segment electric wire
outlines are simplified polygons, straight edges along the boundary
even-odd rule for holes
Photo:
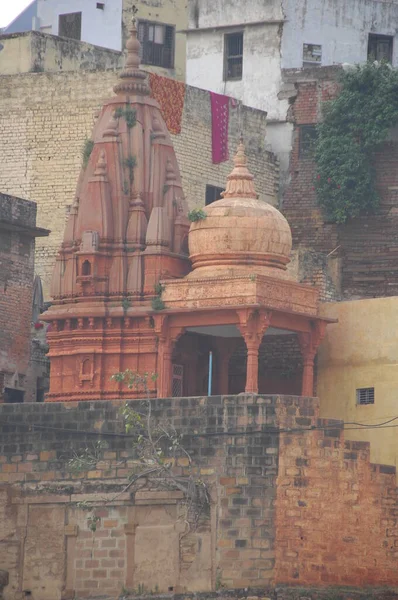
[[[343,431],[364,430],[384,429],[389,428],[397,428],[398,424],[390,425],[393,421],[398,420],[398,416],[378,424],[369,425],[353,421],[349,422],[339,421],[322,426],[284,428],[268,427],[266,426],[262,429],[200,432],[194,431],[186,433],[181,433],[181,437],[194,437],[192,438],[223,436],[231,436],[272,435],[305,433],[316,431],[326,431],[339,430]],[[28,425],[30,433],[36,430],[45,430],[74,435],[84,435],[98,437],[109,437],[135,439],[134,435],[116,432],[104,432],[98,431],[66,428],[36,423],[33,423]],[[24,428],[26,433],[26,425],[19,422],[3,422],[3,424],[17,427]]]

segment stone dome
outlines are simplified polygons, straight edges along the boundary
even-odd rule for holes
[[[253,182],[253,175],[248,171],[244,145],[241,139],[234,161],[234,168],[228,177],[226,191],[222,193],[223,198],[205,207],[206,218],[192,222],[189,233],[189,250],[193,271],[189,278],[221,276],[230,276],[255,273],[275,277],[287,278],[286,266],[290,261],[292,242],[290,226],[284,216],[274,207],[268,203],[258,199]]]

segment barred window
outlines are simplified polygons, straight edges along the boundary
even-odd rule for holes
[[[76,13],[72,13],[59,15],[59,19],[58,34],[60,36],[78,40],[81,40],[81,35],[82,15],[81,11]]]
[[[360,388],[356,390],[357,404],[362,405],[374,404],[375,398],[374,389],[373,387],[371,388]]]
[[[139,21],[138,26],[138,37],[141,44],[141,59],[143,64],[158,66],[165,68],[174,68],[175,29],[173,26],[147,21]]]
[[[224,80],[241,80],[243,71],[243,32],[227,34],[226,33],[224,41]]]
[[[313,44],[303,43],[303,67],[321,66],[322,60],[322,46],[317,44]]]

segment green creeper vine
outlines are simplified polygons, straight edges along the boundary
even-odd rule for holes
[[[375,181],[374,157],[381,144],[386,139],[389,129],[398,123],[398,72],[385,63],[368,63],[343,72],[341,76],[341,91],[338,97],[324,104],[324,120],[318,127],[318,136],[315,146],[315,159],[317,167],[314,185],[317,193],[318,202],[324,209],[330,219],[338,223],[344,223],[347,219],[356,217],[360,214],[374,212],[380,203]]]

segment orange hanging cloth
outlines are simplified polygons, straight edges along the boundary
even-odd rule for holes
[[[149,75],[151,91],[151,95],[160,105],[161,111],[169,132],[173,134],[179,134],[181,131],[181,126],[185,95],[185,83],[151,73]]]

